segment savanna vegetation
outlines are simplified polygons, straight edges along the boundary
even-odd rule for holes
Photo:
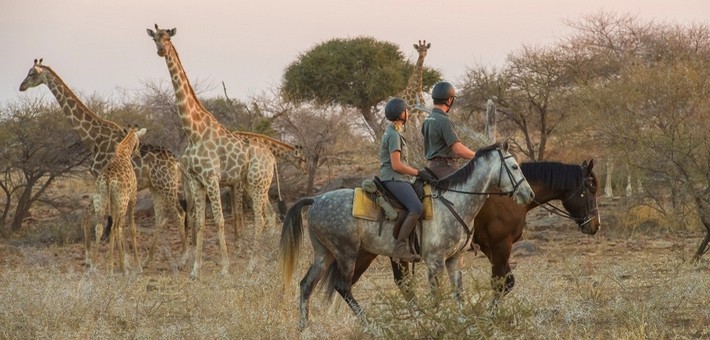
[[[710,30],[707,24],[676,25],[641,21],[631,16],[600,12],[569,23],[575,33],[548,46],[520,46],[498,67],[473,65],[455,82],[459,91],[452,116],[466,145],[474,148],[483,146],[475,134],[484,130],[486,100],[497,104],[497,137],[511,139],[520,160],[557,160],[574,163],[594,157],[597,173],[604,182],[604,195],[599,197],[603,230],[593,237],[580,234],[573,223],[537,210],[529,215],[526,233],[513,255],[517,285],[498,307],[491,308],[490,267],[485,257],[471,253],[462,268],[467,299],[460,310],[448,295],[429,296],[423,266],[418,267],[415,283],[421,304],[419,312],[411,309],[393,284],[387,259],[378,259],[352,291],[366,310],[368,323],[362,325],[344,304],[333,304],[317,295],[311,301],[311,325],[298,333],[298,282],[289,282],[284,292],[277,260],[280,225],[262,234],[245,233],[238,243],[228,236],[232,267],[230,277],[219,276],[216,232],[208,225],[203,278],[193,282],[178,266],[178,225],[165,232],[157,261],[141,272],[110,276],[103,270],[85,273],[79,217],[93,186],[85,164],[88,154],[53,101],[14,99],[0,105],[0,325],[0,338],[462,338],[627,338],[705,338],[710,336],[710,264],[706,255],[710,233]],[[285,70],[282,86],[242,102],[231,99],[225,80],[223,97],[201,99],[222,124],[232,129],[263,133],[303,147],[308,165],[307,177],[287,164],[279,166],[279,190],[287,201],[338,187],[352,187],[378,172],[377,137],[384,126],[380,115],[385,99],[402,90],[412,66],[395,44],[366,37],[333,40],[310,47]],[[170,86],[148,82],[140,93],[118,101],[97,97],[82,98],[93,111],[122,125],[135,124],[149,128],[144,140],[180,154],[185,145]],[[142,253],[153,230],[152,219],[138,216]],[[425,74],[425,88],[438,80],[440,75],[432,64]],[[306,250],[296,270],[296,277],[304,275],[310,254]],[[431,54],[452,49],[432,42]]]

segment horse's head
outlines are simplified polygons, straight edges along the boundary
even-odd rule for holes
[[[596,176],[592,170],[593,166],[593,160],[588,162],[584,161],[582,165],[582,180],[578,188],[562,201],[563,206],[567,210],[578,225],[583,233],[593,235],[600,229],[601,225],[597,202],[596,198],[598,186],[598,181]]]
[[[500,159],[500,166],[498,184],[499,189],[504,192],[509,193],[518,204],[529,204],[535,196],[533,191],[522,172],[521,168],[513,155],[509,151],[509,146],[507,141],[505,141],[497,149],[497,154]]]

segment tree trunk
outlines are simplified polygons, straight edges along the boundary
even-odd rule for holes
[[[27,182],[19,198],[11,226],[11,231],[16,232],[20,230],[22,226],[23,221],[27,215],[31,206],[32,200],[32,190],[37,179],[32,178],[28,178]]]
[[[605,187],[604,191],[605,197],[609,198],[613,197],[612,180],[612,176],[614,165],[613,161],[611,160],[607,160],[606,163],[606,170]]]
[[[373,137],[375,141],[380,140],[384,132],[383,128],[380,124],[381,119],[379,119],[375,113],[370,110],[361,110],[363,118],[372,131]]]
[[[488,99],[486,105],[486,119],[485,132],[485,136],[489,144],[490,143],[494,143],[496,140],[496,133],[497,135],[496,126],[496,107],[494,103],[491,99]]]
[[[319,164],[319,155],[315,154],[308,163],[308,170],[307,181],[306,196],[312,196],[314,192],[314,182],[317,168]]]

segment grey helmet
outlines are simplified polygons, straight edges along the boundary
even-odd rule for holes
[[[386,103],[385,110],[385,114],[386,118],[390,121],[396,121],[400,119],[400,114],[408,108],[407,102],[400,98],[393,98]]]
[[[453,85],[448,82],[443,81],[434,85],[432,92],[432,98],[435,103],[445,103],[450,98],[456,96],[456,91]]]

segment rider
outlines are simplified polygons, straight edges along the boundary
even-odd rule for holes
[[[472,159],[476,153],[464,145],[459,139],[447,114],[453,105],[456,95],[455,89],[451,83],[443,81],[434,85],[432,92],[432,96],[434,108],[424,121],[421,131],[424,137],[424,141],[425,157],[428,161],[427,167],[439,178],[445,177],[454,172],[457,168],[456,162],[457,158]]]
[[[422,204],[408,179],[412,176],[416,176],[428,181],[435,180],[425,171],[416,169],[407,165],[408,151],[406,141],[401,132],[409,117],[408,105],[403,99],[393,98],[385,105],[385,116],[391,122],[384,133],[381,143],[380,152],[380,178],[383,184],[399,201],[407,210],[407,214],[403,221],[397,237],[397,241],[391,259],[396,262],[402,261],[411,262],[419,261],[420,257],[409,250],[407,244],[407,239],[417,223],[423,210]]]

